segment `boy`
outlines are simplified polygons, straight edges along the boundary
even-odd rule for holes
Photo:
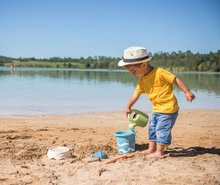
[[[185,93],[186,100],[191,102],[195,97],[188,87],[178,78],[174,75],[170,73],[162,68],[155,68],[150,65],[149,62],[151,59],[148,54],[146,49],[142,47],[131,47],[124,50],[124,55],[122,60],[118,62],[118,66],[123,66],[131,73],[140,79],[137,86],[127,105],[125,112],[127,117],[130,112],[131,112],[131,108],[139,98],[142,93],[146,94],[153,105],[153,112],[151,118],[149,122],[148,131],[149,147],[144,153],[148,155],[149,158],[163,158],[165,149],[171,142],[171,130],[177,118],[179,109],[176,97],[174,95],[173,87],[173,83]]]

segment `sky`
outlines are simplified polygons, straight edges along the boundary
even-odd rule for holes
[[[121,57],[125,48],[132,46],[141,46],[147,48],[148,51],[153,53],[160,52],[185,51],[190,50],[194,53],[198,52],[203,53],[214,52],[220,49],[220,0],[0,0],[0,55],[11,57],[34,57],[38,58],[61,57],[71,57],[75,58],[93,56],[104,56]]]

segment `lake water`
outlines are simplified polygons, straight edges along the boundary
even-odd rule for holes
[[[0,115],[13,115],[36,114],[67,114],[83,112],[112,111],[123,111],[136,85],[137,80],[126,71],[115,71],[83,70],[55,69],[17,68],[15,73],[10,72],[10,68],[0,67]],[[177,73],[175,74],[188,85],[196,95],[196,99],[192,104],[186,101],[183,93],[177,88],[175,88],[175,94],[177,97],[181,109],[220,109],[220,73],[191,73]],[[134,107],[135,108],[145,111],[150,111],[152,107],[145,95],[142,95],[140,99]]]

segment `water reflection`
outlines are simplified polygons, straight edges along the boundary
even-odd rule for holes
[[[44,77],[51,78],[68,79],[66,80],[73,79],[77,79],[83,81],[106,82],[117,82],[125,84],[136,84],[137,80],[128,73],[124,71],[108,71],[88,70],[68,70],[63,69],[61,70],[53,69],[55,70],[49,69],[37,69],[23,68],[19,68],[21,69],[16,71],[16,75],[19,77],[24,77],[35,78]],[[0,67],[0,78],[5,75],[9,75],[10,73],[9,71],[5,70],[6,69],[2,70],[1,69]]]
[[[203,91],[211,93],[216,93],[216,95],[220,95],[220,74],[215,74],[207,73],[209,74],[203,73],[177,73],[177,76],[182,79],[183,79],[186,84],[192,89],[196,91],[198,91],[198,90],[202,92]]]
[[[94,71],[88,70],[72,70],[58,69],[60,70],[54,69],[43,69],[24,68],[17,69],[16,73],[12,73],[18,77],[39,78],[54,78],[67,80],[74,79],[82,81],[86,81],[91,83],[95,83],[99,82],[104,83],[110,83],[114,82],[116,83],[120,83],[124,85],[136,85],[137,79],[133,77],[130,73],[123,71],[104,71],[92,70]],[[220,74],[214,73],[176,73],[176,75],[186,83],[189,87],[195,91],[204,91],[210,93],[216,93],[216,95],[220,95]],[[0,68],[0,78],[6,75],[11,75],[10,71],[5,68]],[[178,89],[175,90],[179,91]]]
[[[0,115],[17,114],[28,114],[67,113],[79,112],[102,111],[113,111],[118,110],[123,111],[138,80],[129,73],[124,71],[111,71],[85,70],[45,69],[17,68],[15,73],[11,73],[10,68],[0,68],[0,97],[2,97],[0,107]],[[220,76],[219,74],[189,73],[177,73],[178,77],[184,80],[189,87],[195,92],[197,98],[193,103],[189,103],[185,99],[183,92],[175,88],[175,93],[179,102],[181,109],[219,109],[220,101],[220,88],[219,84]],[[151,105],[147,100],[146,96],[142,96],[140,101],[138,101],[134,108],[142,110],[151,110]]]

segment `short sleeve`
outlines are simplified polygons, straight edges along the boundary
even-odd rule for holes
[[[141,83],[140,80],[136,87],[135,92],[137,94],[143,94],[144,93],[144,89],[141,87]]]
[[[162,69],[161,73],[161,77],[163,81],[165,81],[169,83],[173,83],[174,79],[175,81],[176,76],[168,71],[163,69]]]

